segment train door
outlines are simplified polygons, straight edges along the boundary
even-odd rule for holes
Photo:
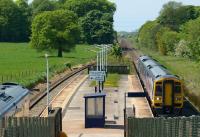
[[[174,82],[170,80],[166,80],[168,81],[164,81],[163,84],[163,90],[164,88],[163,97],[164,97],[163,101],[163,105],[164,109],[162,109],[166,112],[172,112],[173,108],[173,103],[174,99],[173,101],[174,96],[173,92],[174,86]]]

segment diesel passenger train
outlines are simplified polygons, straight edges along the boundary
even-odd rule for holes
[[[181,81],[178,76],[171,74],[165,67],[160,64],[155,60],[148,56],[140,56],[138,59],[137,65],[136,66],[141,79],[146,89],[147,94],[149,99],[151,103],[151,106],[156,113],[161,114],[180,114],[182,110],[183,106],[183,86]]]

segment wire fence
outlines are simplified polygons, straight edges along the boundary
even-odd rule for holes
[[[19,80],[33,75],[39,72],[35,70],[25,70],[27,71],[17,72],[18,73],[3,74],[0,76],[0,83],[11,82],[16,82],[17,83],[21,81]]]
[[[127,118],[127,132],[126,137],[200,137],[200,116],[194,116],[190,117],[186,117],[166,118],[139,118],[131,117]]]
[[[46,69],[42,70],[44,71],[38,70],[34,70],[28,69],[30,70],[27,70],[19,72],[12,72],[8,74],[1,74],[0,72],[0,83],[13,82],[21,84],[25,86],[30,85],[28,84],[34,83],[39,80],[43,80],[46,75]],[[49,73],[51,77],[54,74],[62,72],[67,68],[69,68],[68,66],[64,65],[51,65],[53,66],[49,67]]]

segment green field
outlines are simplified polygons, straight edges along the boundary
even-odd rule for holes
[[[29,87],[34,83],[38,82],[38,80],[40,80],[44,79],[46,66],[46,62],[44,56],[45,52],[38,52],[34,49],[31,48],[28,43],[0,43],[0,82],[4,82],[9,81],[17,82],[24,85],[25,86],[29,86]],[[77,45],[75,49],[68,53],[64,53],[62,58],[58,58],[57,55],[57,51],[52,51],[48,53],[50,55],[49,60],[50,69],[51,75],[63,70],[66,68],[65,64],[70,62],[72,66],[85,63],[92,60],[95,57],[96,53],[94,52],[88,51],[88,48],[91,48],[93,50],[97,50],[96,48],[88,45]]]
[[[184,81],[185,89],[185,95],[188,96],[193,103],[200,108],[200,99],[199,101],[200,95],[200,63],[184,58],[177,57],[173,56],[164,56],[154,51],[145,49],[141,49],[141,51],[147,55],[149,55],[156,59],[157,60],[162,64],[167,67],[167,69],[171,71],[172,73],[177,75]]]

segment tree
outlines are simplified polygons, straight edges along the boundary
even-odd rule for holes
[[[115,45],[112,47],[112,52],[110,53],[118,59],[121,60],[123,56],[122,55],[122,50],[120,46],[119,45]]]
[[[163,36],[166,31],[170,31],[170,29],[165,27],[161,27],[157,33],[156,36],[156,41],[159,52],[163,55],[166,55],[167,53],[167,47],[165,43],[165,38]]]
[[[169,55],[171,53],[174,54],[175,52],[175,50],[176,46],[180,40],[179,35],[178,33],[174,31],[169,30],[164,32],[163,31],[162,39],[161,37],[163,44],[164,46],[165,44],[166,50],[166,51]]]
[[[80,21],[81,31],[82,29],[81,39],[84,43],[85,42],[92,44],[99,43],[97,44],[106,43],[113,43],[115,35],[114,33],[113,26],[113,16],[116,9],[115,5],[107,0],[67,0],[64,6],[65,8],[66,9],[74,11],[78,16]]]
[[[178,3],[178,2],[171,1],[164,5],[162,11],[161,9],[160,16],[158,18],[159,23],[164,26],[167,27],[168,27],[173,30],[178,31],[180,26],[181,25],[191,19],[194,19],[198,17],[198,12],[196,11],[194,6],[183,6],[182,3]]]
[[[116,9],[115,5],[112,3],[106,0],[67,0],[65,4],[65,7],[66,9],[74,11],[79,17],[83,17],[84,16],[89,12],[93,10],[98,10],[102,12],[103,13],[111,13],[113,15]]]
[[[181,28],[181,32],[183,33],[183,39],[185,39],[188,43],[191,53],[191,57],[194,59],[199,59],[200,57],[200,17],[194,20],[191,20],[183,25]]]
[[[16,3],[17,4],[19,8],[21,13],[20,20],[20,28],[21,26],[20,33],[21,39],[24,41],[29,41],[29,39],[31,32],[31,23],[32,13],[31,9],[28,4],[28,0],[17,0]]]
[[[11,0],[0,0],[0,23],[1,21],[0,30],[0,41],[9,42],[23,41],[22,40],[20,35],[21,29],[21,12],[17,5]]]
[[[62,57],[62,52],[64,51],[68,51],[74,47],[80,35],[80,29],[78,25],[78,17],[71,11],[61,10],[57,10],[55,11],[48,11],[37,15],[34,19],[32,25],[32,30],[31,45],[35,48],[39,50],[43,50],[58,49],[58,57]]]
[[[57,4],[57,2],[56,1],[46,0],[34,0],[31,5],[32,5],[33,13],[34,16],[45,11],[52,11],[58,9]]]
[[[114,39],[114,36],[113,23],[107,20],[103,20],[109,16],[107,14],[103,14],[103,13],[97,10],[92,10],[83,18],[82,19],[81,24],[82,28],[86,41],[90,44],[95,44],[93,43],[102,44],[108,44],[113,43]]]
[[[155,21],[149,21],[143,25],[140,29],[139,31],[138,38],[137,37],[140,46],[145,47],[150,49],[155,50],[157,49],[156,40],[156,34],[160,27],[160,25]]]

